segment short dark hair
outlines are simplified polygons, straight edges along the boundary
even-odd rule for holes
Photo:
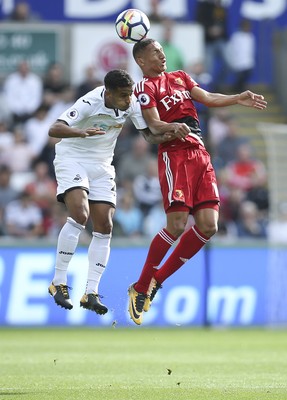
[[[155,42],[155,40],[150,38],[145,38],[136,43],[135,44],[133,48],[133,56],[135,61],[140,52],[142,52],[146,47]]]
[[[114,90],[118,88],[129,87],[133,86],[134,82],[131,77],[126,70],[117,69],[115,70],[109,71],[106,75],[104,79],[104,84],[106,88],[110,90]]]

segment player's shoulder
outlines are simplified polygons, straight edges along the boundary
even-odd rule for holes
[[[99,86],[82,96],[79,100],[83,102],[91,105],[95,104],[99,102],[103,102],[104,100],[104,95],[105,87],[103,86]]]
[[[144,77],[142,80],[134,84],[134,91],[136,94],[139,93],[145,92],[146,89],[152,86],[152,79],[148,78],[149,77]]]
[[[182,70],[174,70],[176,71],[165,72],[166,75],[170,77],[185,77],[189,75],[184,71]]]

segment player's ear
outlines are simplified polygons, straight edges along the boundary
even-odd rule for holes
[[[140,67],[144,65],[144,59],[141,57],[137,57],[136,61],[137,63]]]

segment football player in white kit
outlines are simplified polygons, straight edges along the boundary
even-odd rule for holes
[[[54,277],[48,289],[56,304],[66,309],[72,309],[73,305],[69,295],[69,287],[67,283],[67,272],[69,264],[78,244],[80,234],[85,228],[87,221],[90,215],[93,229],[91,242],[88,249],[88,272],[86,290],[80,301],[81,307],[94,311],[98,314],[105,314],[108,310],[106,306],[102,304],[98,291],[99,282],[109,259],[112,230],[112,220],[116,205],[115,171],[112,162],[117,138],[127,118],[131,119],[135,126],[150,143],[157,143],[170,139],[171,131],[155,136],[151,134],[142,116],[139,104],[133,94],[133,81],[127,72],[122,70],[114,70],[107,73],[104,79],[104,85],[96,88],[77,100],[74,105],[64,112],[49,129],[49,136],[62,139],[56,146],[56,153],[54,164],[57,183],[57,200],[65,203],[69,216],[58,237]]]

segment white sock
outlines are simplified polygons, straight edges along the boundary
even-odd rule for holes
[[[85,227],[81,225],[75,221],[69,216],[66,223],[61,230],[58,239],[56,259],[55,274],[53,280],[54,285],[67,284],[67,272],[70,261],[75,251],[78,244],[80,234]]]
[[[101,277],[109,260],[110,250],[111,234],[103,234],[96,232],[92,232],[93,237],[88,250],[88,256],[89,264],[87,281],[86,290],[86,294],[94,292],[98,294],[98,288]]]

